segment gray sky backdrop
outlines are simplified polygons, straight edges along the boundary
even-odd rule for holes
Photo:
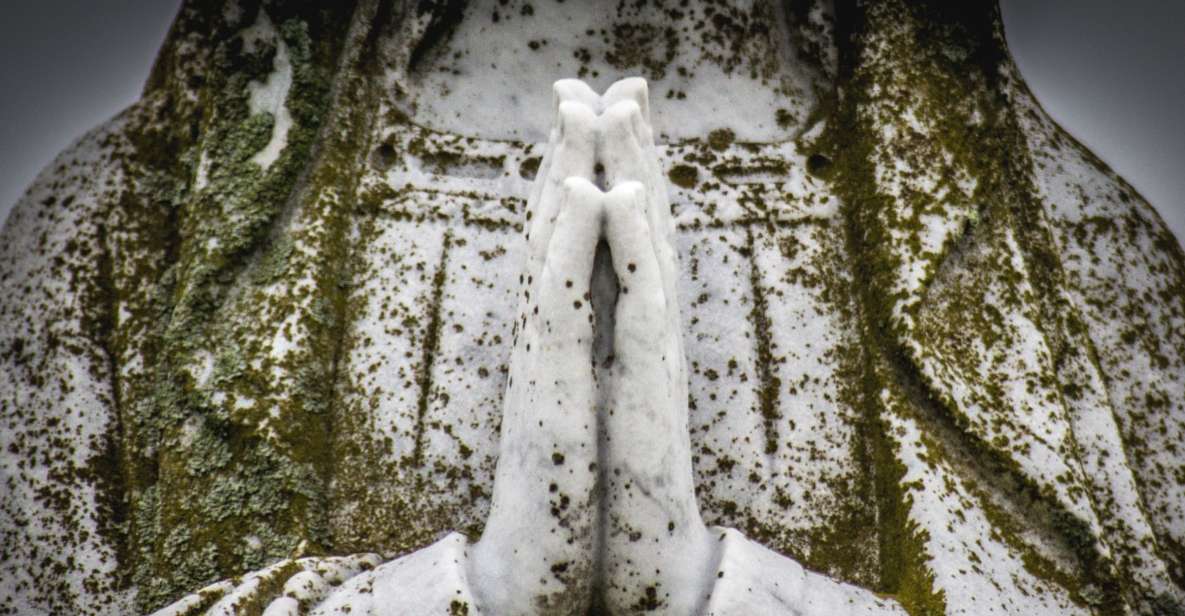
[[[1157,207],[1179,239],[1185,239],[1185,0],[1002,0],[1007,38],[1027,82],[1050,113],[1135,186]],[[0,21],[0,220],[4,217],[41,168],[72,141],[136,100],[179,3],[171,0],[40,0],[6,3]]]

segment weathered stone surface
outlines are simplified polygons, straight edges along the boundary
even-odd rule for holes
[[[1007,52],[995,3],[651,3],[595,13],[582,2],[361,2],[309,8],[303,3],[185,3],[140,102],[75,144],[40,177],[6,223],[0,245],[0,605],[10,613],[114,613],[155,609],[210,583],[288,559],[379,551],[391,557],[431,544],[452,529],[477,538],[489,510],[519,273],[524,205],[543,150],[548,82],[577,74],[599,87],[631,73],[650,79],[658,145],[676,223],[695,486],[706,523],[733,527],[812,570],[894,597],[911,613],[1175,613],[1185,586],[1185,256],[1145,200],[1049,119],[1025,87]]]

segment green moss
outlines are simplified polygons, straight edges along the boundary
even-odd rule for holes
[[[519,171],[522,178],[529,180],[534,180],[542,160],[542,158],[538,156],[534,156],[526,159],[521,163]]]
[[[822,154],[816,153],[810,155],[807,160],[807,169],[809,173],[818,177],[826,178],[832,162],[830,158]]]
[[[765,441],[764,450],[766,454],[774,454],[779,446],[775,424],[782,418],[778,401],[781,388],[781,382],[776,373],[771,341],[766,332],[770,332],[769,310],[761,282],[759,269],[754,263],[750,268],[750,284],[753,294],[753,306],[749,316],[752,329],[756,334],[756,365],[760,385],[758,391],[758,407],[765,429]],[[747,232],[747,256],[752,260],[754,253],[753,248],[754,236],[750,228]]]
[[[714,150],[719,151],[727,150],[735,140],[735,135],[732,130],[725,128],[712,130],[708,135],[707,140],[708,145]]]
[[[256,589],[241,603],[234,606],[235,614],[241,616],[261,616],[271,602],[280,596],[288,579],[304,570],[298,562],[290,560],[279,566],[266,576],[261,577]]]
[[[687,189],[693,189],[698,182],[698,171],[696,167],[681,164],[673,166],[668,175],[671,182],[677,186]]]
[[[246,84],[267,79],[277,48],[265,40],[249,53],[236,35],[225,36],[212,46],[204,86],[200,91],[202,123],[189,136],[181,157],[174,148],[183,141],[148,129],[134,133],[140,158],[162,170],[160,177],[206,178],[205,185],[159,181],[155,203],[166,202],[176,240],[156,250],[173,263],[165,273],[155,275],[160,293],[145,309],[159,312],[142,317],[156,328],[136,341],[154,358],[148,373],[129,390],[126,424],[139,448],[132,448],[124,464],[134,479],[130,544],[138,553],[134,576],[140,586],[139,605],[146,611],[226,575],[263,566],[306,540],[316,550],[327,543],[325,482],[329,465],[326,428],[332,354],[312,343],[313,358],[272,358],[270,342],[261,340],[242,316],[263,309],[282,313],[301,304],[299,298],[265,302],[257,289],[297,276],[289,268],[308,265],[293,259],[297,238],[272,236],[276,223],[290,206],[289,199],[308,168],[329,103],[330,75],[335,73],[349,11],[320,11],[299,15],[287,7],[269,9],[290,57],[294,77],[285,105],[294,120],[279,158],[265,171],[250,159],[271,139],[274,117],[249,113]],[[338,308],[314,299],[310,317],[319,331],[334,329]],[[269,411],[290,419],[273,435],[259,434]],[[277,395],[270,377],[282,362],[292,391]],[[234,406],[241,400],[254,400],[251,412]],[[171,237],[154,230],[145,237]],[[244,272],[248,285],[237,284]]]
[[[605,61],[612,66],[623,71],[641,69],[646,78],[657,81],[663,79],[670,65],[676,57],[679,46],[679,36],[674,28],[649,23],[621,21],[614,25],[610,33],[610,46],[605,55]]]
[[[795,118],[793,114],[788,109],[778,108],[775,113],[775,120],[780,129],[786,130],[793,125]]]
[[[877,590],[894,595],[911,616],[938,616],[946,613],[946,600],[943,591],[935,589],[934,574],[929,567],[930,557],[926,549],[929,534],[918,527],[910,515],[913,505],[912,497],[907,494],[908,487],[903,481],[906,471],[890,433],[890,426],[883,414],[896,411],[883,407],[880,393],[889,387],[895,404],[903,403],[900,392],[896,391],[886,359],[874,350],[865,355],[866,364],[863,382],[864,409],[869,427],[869,449],[874,468],[873,479],[876,485],[880,556],[880,583]]]
[[[422,357],[416,380],[419,389],[417,401],[416,441],[408,463],[417,466],[423,465],[423,436],[425,432],[425,419],[431,395],[432,376],[431,371],[434,364],[434,357],[439,348],[441,325],[441,307],[446,275],[451,234],[446,232],[443,241],[440,260],[432,280],[432,294],[427,323],[422,339]]]
[[[923,4],[906,8],[891,3],[874,7],[854,21],[856,32],[897,32],[877,42],[890,48],[887,58],[910,59],[878,65],[859,44],[865,34],[852,37],[856,44],[840,52],[854,67],[842,101],[827,102],[827,132],[812,147],[831,164],[808,163],[808,171],[829,180],[842,199],[856,271],[855,288],[864,316],[864,339],[872,353],[871,363],[889,366],[867,385],[868,392],[878,392],[903,377],[942,393],[942,383],[931,383],[916,366],[916,348],[930,349],[971,332],[991,348],[997,344],[1015,345],[1017,341],[999,341],[1001,317],[989,303],[969,295],[950,304],[930,321],[959,333],[930,333],[914,324],[922,309],[917,296],[902,293],[897,279],[909,258],[928,262],[929,280],[962,238],[956,236],[936,253],[921,253],[921,215],[953,215],[938,208],[956,196],[986,205],[968,215],[968,229],[987,238],[1000,230],[982,231],[978,211],[991,212],[990,225],[1012,225],[1009,209],[1016,193],[1036,194],[1030,183],[1014,175],[1022,165],[1001,164],[1026,150],[1003,102],[992,93],[1003,46],[992,30],[981,27],[998,16],[978,14],[982,6],[955,11]],[[1109,565],[1099,559],[1096,541],[1078,519],[1063,513],[1055,498],[1036,488],[1017,466],[1006,442],[977,442],[954,400],[940,393],[934,397],[934,418],[953,417],[954,425],[939,432],[958,436],[958,446],[974,452],[968,459],[991,460],[996,469],[1022,483],[1048,509],[1049,529],[1070,547],[1079,568],[1069,577],[1039,563],[1032,550],[1012,541],[1009,546],[1023,554],[1036,576],[1075,591],[1079,578],[1102,592],[1101,604],[1114,606],[1118,599]],[[877,440],[884,427],[869,431],[881,499],[882,591],[896,594],[911,613],[929,613],[940,605],[920,551],[925,544],[907,519],[908,505],[894,493],[893,463]],[[886,158],[906,161],[916,169],[936,172],[944,199],[910,190],[890,199],[878,187],[875,164]],[[908,109],[930,125],[931,134],[883,143],[879,125],[906,115]],[[1022,277],[993,266],[986,271],[1000,274],[1005,289],[1017,289]],[[1000,388],[983,383],[990,407],[1005,404]],[[957,183],[959,175],[976,179],[975,193],[965,196]],[[890,24],[914,24],[926,45],[917,44],[909,31]],[[1004,301],[1019,305],[1029,301],[1025,296],[1003,294]],[[965,378],[975,378],[977,365],[958,366]],[[879,411],[870,407],[867,421],[876,426]],[[1003,534],[1007,521],[998,516],[992,524]],[[945,356],[976,360],[962,351]],[[1031,220],[1024,232],[1044,227]],[[1047,239],[1033,243],[1049,248],[1055,244]],[[989,286],[981,280],[973,286],[982,292]],[[869,99],[868,91],[879,91],[881,99]],[[898,135],[909,135],[911,129],[898,126]],[[1056,259],[1034,255],[1039,263]],[[886,108],[887,116],[867,111]],[[1042,382],[1057,383],[1055,375]]]

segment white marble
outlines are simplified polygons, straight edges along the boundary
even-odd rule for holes
[[[804,570],[798,563],[747,539],[737,531],[705,525],[695,495],[688,420],[688,375],[676,289],[679,275],[674,224],[650,124],[646,81],[635,77],[617,82],[600,96],[579,80],[561,80],[554,85],[555,122],[527,209],[527,248],[501,427],[501,441],[490,513],[482,537],[473,544],[456,532],[423,549],[355,576],[329,592],[316,574],[304,570],[288,579],[283,595],[271,601],[266,613],[289,614],[300,603],[316,605],[314,614],[585,614],[595,607],[614,614],[642,612],[673,615],[894,613],[901,608],[864,590]],[[266,571],[249,577],[215,606],[265,586]]]

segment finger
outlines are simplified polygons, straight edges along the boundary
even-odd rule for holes
[[[598,109],[600,104],[598,96],[588,85],[578,79],[562,79],[553,83],[552,94],[552,124],[548,132],[548,139],[539,168],[537,169],[536,178],[546,178],[552,161],[552,155],[560,134],[559,123],[560,105],[565,102],[583,104],[593,110]],[[537,201],[542,183],[537,180],[530,194],[529,203]]]
[[[562,195],[562,182],[569,177],[578,177],[592,180],[594,172],[596,116],[589,107],[581,103],[565,101],[560,103],[556,116],[555,143],[547,158],[547,171],[536,178],[535,194],[528,204],[528,251],[536,265],[540,263],[547,249]]]
[[[584,82],[578,79],[561,79],[553,83],[553,113],[557,113],[562,102],[572,102],[581,103],[594,110],[598,108],[602,97],[597,94],[593,89]]]
[[[535,325],[540,328],[542,348],[547,351],[555,347],[561,352],[567,351],[573,337],[578,337],[580,346],[577,350],[586,364],[588,359],[583,352],[585,346],[591,347],[591,303],[589,299],[589,284],[591,279],[596,247],[600,237],[604,218],[604,196],[588,179],[572,177],[563,182],[562,208],[558,215],[541,275],[539,290],[540,313]]]
[[[549,172],[537,176],[535,194],[528,203],[527,237],[528,245],[526,264],[520,280],[522,288],[521,310],[515,325],[516,334],[511,359],[511,368],[505,400],[506,408],[520,408],[527,405],[524,390],[516,386],[516,376],[530,373],[526,351],[533,343],[524,330],[540,297],[538,285],[557,215],[564,197],[562,183],[567,174],[591,178],[595,147],[593,135],[595,116],[583,103],[567,100],[571,85],[557,84],[556,97],[559,101],[555,121],[552,147],[546,157]]]
[[[595,546],[599,494],[597,487],[597,428],[594,410],[595,385],[589,360],[593,339],[590,307],[581,302],[588,285],[603,219],[601,194],[587,179],[573,178],[561,183],[554,225],[537,279],[531,282],[533,293],[520,339],[516,342],[503,417],[500,451],[490,512],[482,538],[472,549],[471,569],[485,613],[559,613],[559,604],[581,613],[587,608]]]
[[[634,100],[622,100],[615,103],[604,111],[600,119],[599,154],[604,163],[606,180],[610,186],[629,181],[644,182],[650,178],[650,167],[645,159],[646,153],[642,145],[640,133],[645,125],[640,108]]]
[[[659,434],[675,440],[669,446],[677,448],[678,435],[686,436],[686,397],[678,393],[685,390],[681,341],[676,319],[672,319],[670,312],[678,307],[664,283],[662,269],[654,249],[654,236],[646,216],[646,191],[644,186],[633,181],[616,186],[606,197],[606,233],[619,286],[614,338],[614,406],[616,412],[626,413],[639,431],[622,430],[628,440],[636,433]],[[639,462],[646,467],[646,456],[661,458],[666,447],[652,447],[640,454]],[[610,427],[610,433],[618,432],[616,428]]]
[[[641,112],[641,118],[648,127],[650,121],[650,112],[648,98],[648,86],[646,80],[640,77],[630,77],[618,81],[611,85],[601,98],[604,108],[608,108],[620,101],[631,100],[637,104]]]
[[[606,178],[610,186],[629,181],[639,181],[646,187],[647,199],[645,214],[655,240],[654,249],[662,270],[663,284],[669,297],[674,297],[674,287],[678,274],[674,246],[674,228],[666,192],[666,183],[658,164],[656,151],[651,142],[648,146],[650,130],[643,113],[633,98],[615,102],[602,116],[602,142],[600,150],[601,157],[605,162]]]
[[[503,439],[513,441],[518,438],[520,428],[529,437],[541,421],[551,421],[545,417],[538,417],[538,401],[545,396],[548,410],[560,405],[567,410],[591,407],[591,376],[588,363],[593,338],[590,307],[585,299],[603,218],[600,192],[587,179],[571,178],[561,185],[561,194],[554,198],[560,204],[549,244],[537,274],[528,278],[528,288],[524,295],[519,337],[515,343],[506,398]],[[564,391],[553,392],[561,384]]]
[[[636,354],[639,360],[648,357],[645,351],[660,346],[661,341],[667,337],[666,300],[662,274],[653,249],[653,238],[645,213],[646,190],[639,182],[627,182],[616,185],[606,197],[606,234],[619,284],[619,294],[617,310],[615,355],[622,359],[625,352],[631,357]]]
[[[679,332],[671,329],[662,273],[653,245],[655,240],[646,216],[646,189],[642,184],[631,181],[614,187],[606,199],[606,235],[620,287],[616,314],[610,402],[602,419],[606,436],[604,510],[609,527],[604,540],[605,600],[610,612],[625,611],[642,588],[665,588],[664,601],[674,613],[695,613],[700,591],[711,562],[711,542],[699,513],[695,497],[686,409],[687,397],[680,385],[682,361],[677,343]]]
[[[593,338],[593,325],[587,295],[601,223],[601,193],[586,180],[570,179],[563,186],[562,205],[544,264],[534,288],[537,298],[529,312],[519,351],[520,361],[516,364],[508,397],[516,406],[505,408],[503,447],[507,465],[522,464],[524,470],[548,468],[567,476],[569,468],[553,468],[552,457],[557,455],[576,467],[587,467],[587,462],[595,461],[595,419],[593,412],[595,389],[590,361]],[[511,474],[512,480],[519,481],[527,475]]]
[[[662,176],[654,171],[657,164],[653,149],[642,146],[643,134],[648,131],[640,109],[634,100],[621,100],[606,110],[602,117],[602,140],[599,153],[605,164],[606,179],[610,186],[617,186],[626,182],[639,182],[644,185],[647,195],[644,213],[651,231],[659,241],[650,243],[660,264],[672,262],[666,223],[660,216],[665,210],[669,217],[669,209],[666,205],[665,182]],[[674,270],[667,271],[664,267],[661,286],[669,292],[673,291]]]

